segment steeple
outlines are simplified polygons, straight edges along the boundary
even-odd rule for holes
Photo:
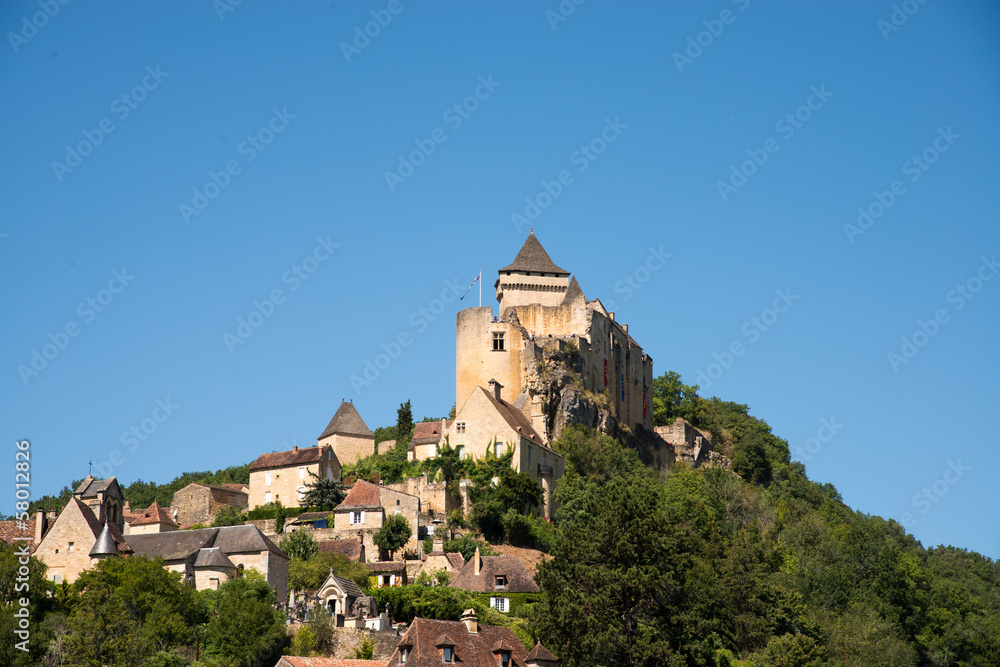
[[[106,519],[104,526],[89,554],[91,558],[106,558],[121,555],[109,528],[109,520]]]
[[[569,285],[569,272],[555,264],[534,234],[532,229],[513,262],[498,271],[499,276],[495,284],[497,299],[502,313],[506,307],[536,304],[547,306],[560,306]]]

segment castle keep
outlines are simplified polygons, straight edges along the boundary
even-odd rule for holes
[[[469,308],[458,313],[456,339],[456,405],[463,406],[477,387],[487,387],[492,379],[502,385],[504,394],[526,417],[547,443],[558,437],[558,428],[546,414],[546,397],[549,392],[543,371],[543,352],[561,352],[579,356],[577,367],[581,369],[582,391],[606,395],[607,408],[619,424],[632,429],[639,425],[652,432],[653,422],[651,399],[648,393],[652,385],[652,360],[629,334],[628,325],[617,322],[614,313],[607,311],[599,299],[587,300],[575,277],[554,263],[535,236],[532,230],[513,262],[499,270],[495,285],[499,316],[488,307]]]

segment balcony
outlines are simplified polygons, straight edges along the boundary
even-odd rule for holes
[[[547,465],[538,464],[538,475],[547,475],[551,476],[554,472],[553,466]]]

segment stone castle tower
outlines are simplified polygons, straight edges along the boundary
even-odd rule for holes
[[[495,286],[499,306],[497,316],[490,307],[472,307],[457,313],[456,342],[456,404],[460,409],[476,387],[488,387],[491,379],[503,385],[505,395],[531,422],[536,431],[551,442],[561,429],[552,413],[561,399],[554,391],[565,392],[565,385],[556,390],[546,370],[546,358],[557,352],[572,356],[579,381],[572,389],[578,398],[585,391],[596,397],[618,424],[633,430],[638,425],[652,432],[652,360],[629,334],[627,325],[616,322],[614,312],[608,312],[599,299],[587,300],[575,277],[555,264],[532,231],[512,263],[500,269]],[[565,403],[577,400],[567,395]]]

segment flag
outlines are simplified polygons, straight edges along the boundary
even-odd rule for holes
[[[480,280],[481,276],[481,271],[477,276],[472,282],[466,292],[461,298],[460,296],[460,300],[464,299],[475,284],[476,282]]]

